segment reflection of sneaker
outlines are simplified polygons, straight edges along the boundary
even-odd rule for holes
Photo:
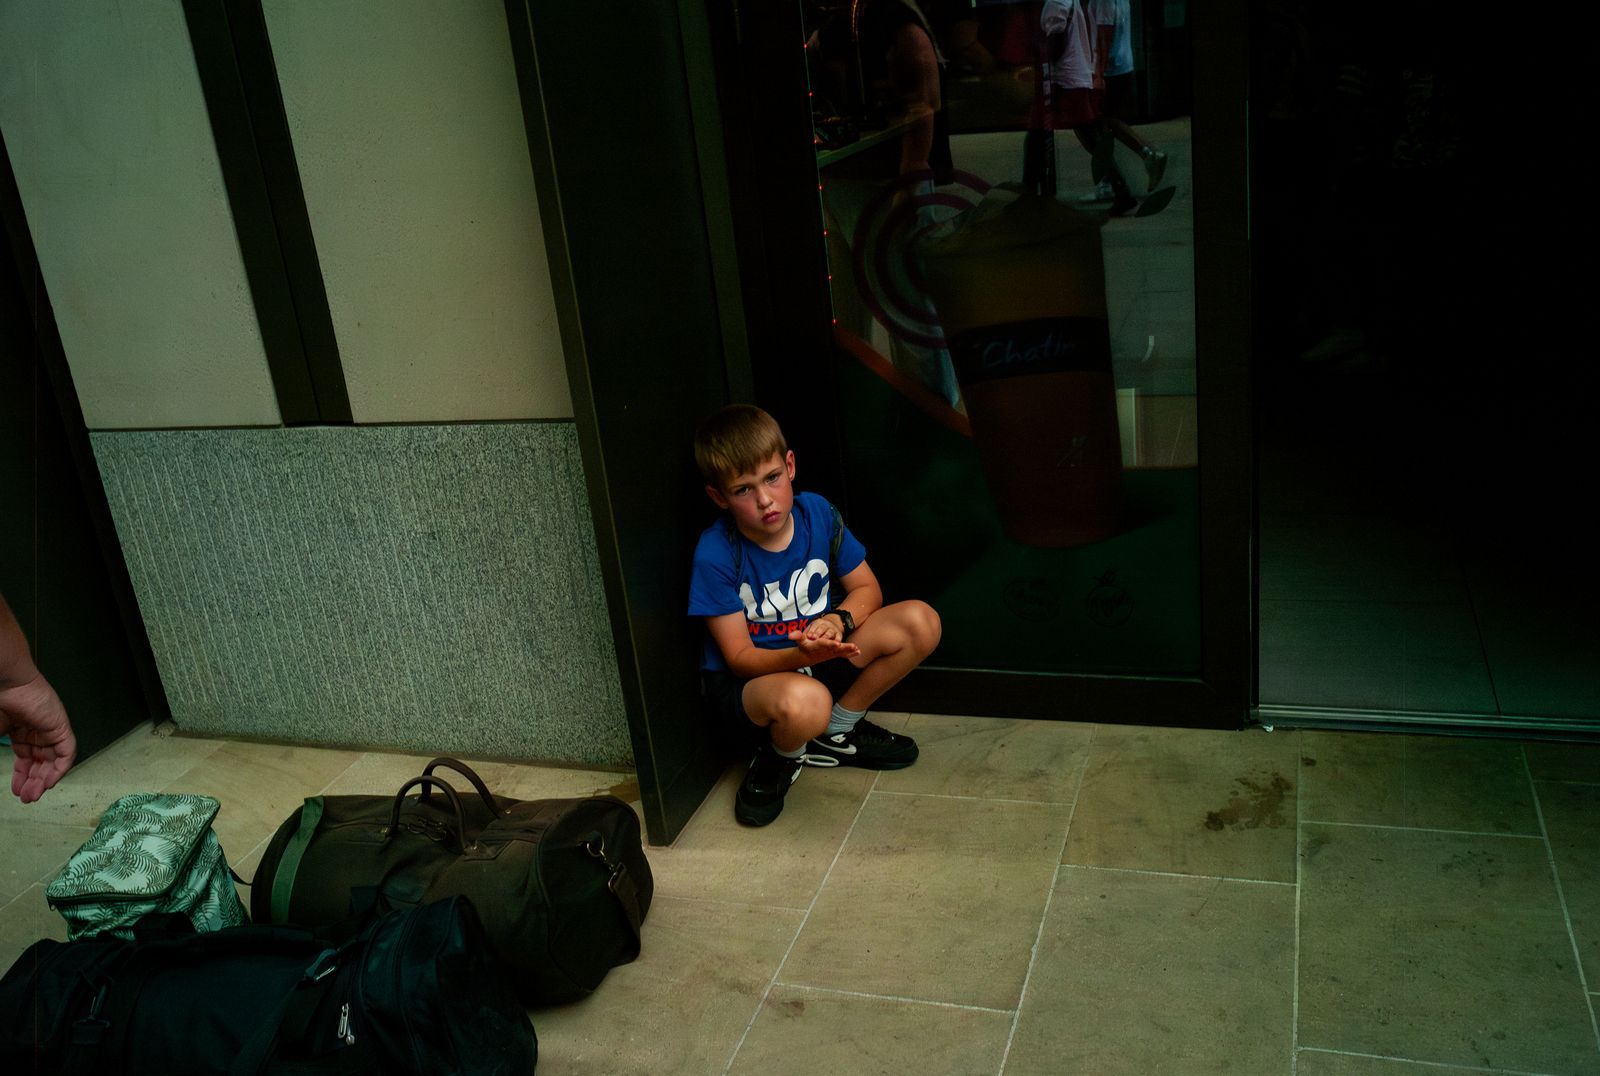
[[[778,754],[769,743],[759,748],[736,795],[735,816],[740,823],[751,826],[764,826],[775,820],[782,811],[785,797],[790,787],[798,777],[803,763],[803,757],[790,759]]]
[[[863,717],[850,731],[816,738],[806,746],[806,762],[810,765],[824,767],[847,765],[880,770],[905,768],[915,762],[920,751],[912,738],[892,733]]]
[[[1078,199],[1078,203],[1088,204],[1112,201],[1116,195],[1110,180],[1103,179],[1096,186],[1091,193],[1082,196]]]
[[[1111,217],[1122,217],[1138,209],[1140,202],[1130,193],[1125,193],[1114,202],[1107,211]]]
[[[1148,178],[1147,191],[1155,191],[1164,173],[1167,161],[1167,154],[1150,146],[1145,146],[1141,152]]]

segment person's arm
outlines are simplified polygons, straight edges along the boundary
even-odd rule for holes
[[[6,602],[0,596],[0,735],[9,735],[15,759],[11,788],[23,803],[32,803],[57,783],[76,759],[76,742],[67,714],[56,692],[34,664],[25,636]]]
[[[904,118],[909,124],[901,139],[899,175],[928,169],[935,127],[935,114],[942,106],[939,88],[938,60],[931,39],[921,26],[907,22],[896,31],[889,48],[887,63],[892,88]]]
[[[737,676],[747,679],[778,672],[794,671],[836,657],[852,657],[859,653],[857,645],[834,638],[816,638],[793,632],[789,637],[797,645],[778,649],[757,648],[750,640],[743,612],[735,612],[705,619],[709,630],[730,670]]]

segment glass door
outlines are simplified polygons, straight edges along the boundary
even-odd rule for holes
[[[1243,175],[1243,82],[1223,66],[1245,48],[1224,10],[1201,16],[1180,1],[801,0],[762,32],[804,59],[764,83],[773,106],[764,125],[808,140],[803,234],[790,219],[780,230],[791,249],[782,309],[805,321],[828,363],[752,347],[756,394],[792,430],[825,430],[833,457],[812,486],[841,500],[890,598],[920,596],[940,609],[945,631],[939,651],[883,705],[946,712],[1075,717],[1092,701],[1097,714],[1158,723],[1240,725],[1250,705],[1249,429],[1244,397],[1248,300]],[[801,123],[779,124],[787,73],[789,94],[805,96]],[[820,368],[827,372],[827,399],[803,389]]]

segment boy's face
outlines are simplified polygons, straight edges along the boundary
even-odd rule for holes
[[[794,498],[792,483],[795,472],[794,453],[790,451],[781,456],[775,453],[753,471],[728,478],[721,489],[709,485],[705,487],[708,496],[721,508],[728,510],[742,533],[756,542],[782,535],[788,526]]]

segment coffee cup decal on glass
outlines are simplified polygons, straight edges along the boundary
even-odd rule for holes
[[[1100,238],[1102,220],[1041,197],[993,189],[975,206],[918,243],[924,278],[943,327],[983,471],[1006,536],[1020,544],[1055,548],[1085,545],[1115,535],[1121,518],[1121,460]]]

